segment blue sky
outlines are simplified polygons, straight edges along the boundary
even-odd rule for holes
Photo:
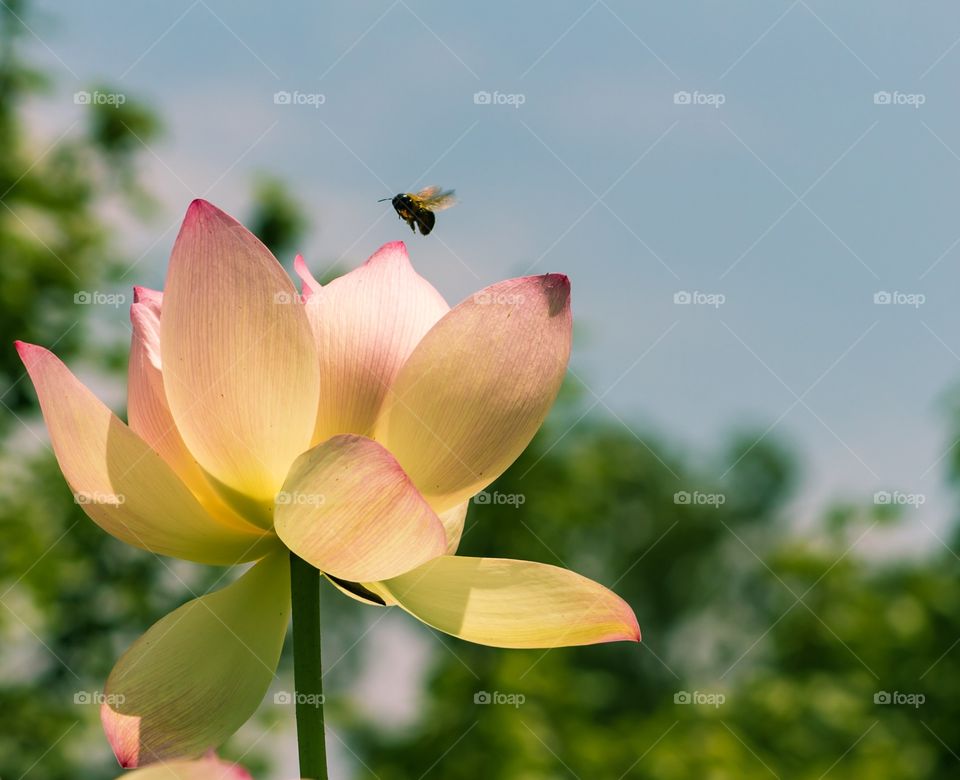
[[[254,170],[283,175],[312,213],[314,229],[303,251],[317,272],[333,262],[354,266],[387,240],[406,239],[414,263],[452,302],[504,276],[557,270],[571,276],[578,336],[572,367],[592,388],[590,417],[615,415],[637,432],[659,430],[706,454],[720,446],[724,434],[745,425],[787,437],[799,446],[808,468],[797,515],[811,514],[834,497],[867,499],[881,488],[928,495],[907,530],[912,542],[932,545],[950,510],[941,489],[945,451],[952,445],[941,405],[945,392],[960,373],[960,323],[954,290],[960,289],[960,230],[955,215],[960,193],[960,117],[955,90],[960,65],[960,8],[949,3],[848,2],[632,3],[614,0],[522,4],[495,2],[465,5],[409,0],[331,4],[175,0],[153,4],[99,1],[80,4],[41,3],[46,15],[32,20],[34,57],[59,77],[59,92],[30,110],[50,141],[79,113],[72,92],[103,81],[153,102],[164,116],[167,136],[144,155],[144,170],[165,211],[152,227],[127,230],[135,282],[158,285],[180,215],[191,198],[202,195],[237,215],[245,212]],[[413,236],[379,198],[432,182],[457,189],[462,205],[440,216],[433,236]],[[277,91],[322,96],[322,105],[274,103]],[[675,304],[677,292],[702,293],[696,300],[724,303]],[[902,293],[886,305],[873,302],[881,292]],[[498,94],[489,104],[474,102],[478,91]]]

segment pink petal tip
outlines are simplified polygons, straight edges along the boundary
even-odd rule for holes
[[[399,241],[388,242],[381,247],[365,261],[364,265],[370,265],[391,260],[400,259],[409,263],[409,258],[405,242]]]
[[[135,285],[133,288],[133,303],[152,302],[159,301],[162,295],[161,291],[154,290],[150,288]]]
[[[569,277],[564,274],[546,274],[540,277],[543,291],[546,296],[549,303],[549,312],[552,317],[559,314],[569,307],[569,303],[571,287]]]

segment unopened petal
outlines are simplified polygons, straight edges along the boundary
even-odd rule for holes
[[[89,516],[107,532],[128,544],[157,553],[204,563],[231,564],[260,557],[268,547],[277,543],[274,537],[257,530],[243,530],[220,523],[208,514],[159,454],[113,414],[48,350],[18,341],[17,348],[36,389],[56,457],[75,498]]]
[[[571,320],[568,279],[560,274],[513,279],[489,287],[456,306],[424,336],[402,368],[385,403],[374,437],[391,451],[438,513],[466,500],[496,479],[526,447],[553,404],[566,370],[571,344]]]
[[[402,573],[444,553],[446,541],[443,525],[393,457],[380,444],[360,436],[339,435],[308,451],[296,461],[277,499],[275,514],[275,530],[280,539],[295,553],[322,571],[345,580],[359,581],[384,579]]]
[[[164,291],[161,346],[165,395],[180,434],[197,461],[221,486],[225,497],[243,496],[268,508],[295,457],[308,448],[317,404],[318,368],[314,343],[299,295],[283,269],[262,243],[236,221],[206,201],[192,202],[174,246]]]
[[[313,442],[317,443],[339,433],[370,435],[387,392],[402,365],[424,335],[450,309],[443,298],[410,264],[404,244],[398,241],[385,245],[360,267],[320,288],[314,288],[305,308],[317,341],[320,364],[320,394]],[[304,290],[309,286],[304,276]]]
[[[101,718],[107,737],[122,767],[130,767],[181,758],[191,758],[220,745],[253,715],[274,677],[290,615],[289,554],[282,550],[263,559],[234,583],[218,591],[190,601],[156,623],[120,658],[106,682]]]
[[[621,598],[600,584],[568,570],[547,564],[504,559],[443,556],[399,577],[380,583],[380,588],[389,592],[396,603],[419,620],[441,631],[475,643],[506,648],[547,648],[617,641],[640,641],[640,632],[634,612]]]

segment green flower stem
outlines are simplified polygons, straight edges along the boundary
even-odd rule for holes
[[[319,591],[320,571],[291,552],[290,563],[294,657],[294,691],[300,770],[301,777],[310,780],[327,780],[322,685],[321,640],[319,604],[320,596]]]

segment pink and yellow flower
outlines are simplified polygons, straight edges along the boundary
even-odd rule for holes
[[[605,587],[567,570],[542,563],[456,556],[469,500],[503,473],[528,444],[552,405],[565,373],[571,346],[570,286],[567,277],[555,274],[500,281],[451,308],[437,291],[413,270],[402,242],[388,243],[359,268],[321,287],[297,257],[302,296],[270,252],[234,219],[200,199],[191,204],[173,249],[163,293],[137,288],[133,305],[127,425],[112,413],[52,353],[38,346],[17,343],[36,390],[62,472],[91,519],[117,538],[154,553],[213,565],[255,564],[232,584],[189,602],[155,624],[119,660],[107,682],[101,720],[123,766],[195,756],[221,743],[253,714],[274,676],[290,615],[289,550],[324,572],[341,590],[363,601],[399,607],[437,630],[480,644],[516,648],[540,648],[640,639],[637,621],[629,606]]]

